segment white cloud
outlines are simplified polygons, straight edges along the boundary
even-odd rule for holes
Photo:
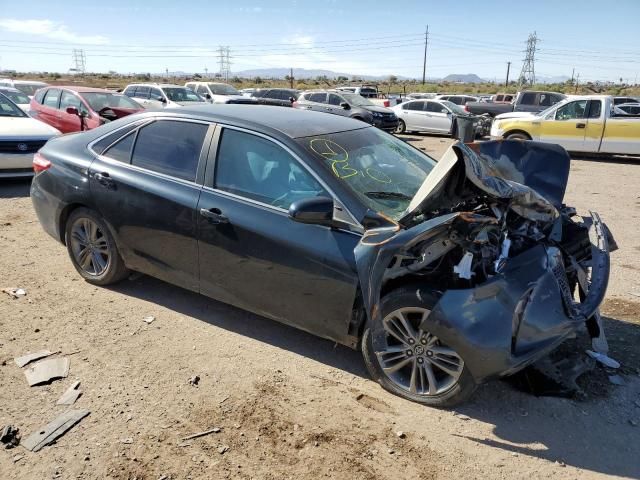
[[[71,32],[66,25],[49,20],[28,19],[22,20],[18,19],[0,18],[0,28],[11,32],[29,35],[39,36],[71,43],[88,44],[92,44],[96,45],[108,43],[108,38],[100,35],[81,35]]]

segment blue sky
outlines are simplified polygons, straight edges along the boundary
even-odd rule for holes
[[[427,61],[427,77],[441,77],[450,73],[475,73],[486,79],[504,80],[507,60],[512,62],[511,79],[520,73],[527,35],[535,30],[539,38],[536,66],[537,76],[571,75],[573,67],[583,80],[640,80],[640,43],[638,39],[640,0],[593,1],[589,0],[536,1],[533,7],[529,2],[460,0],[453,2],[423,0],[403,2],[347,0],[198,1],[183,2],[159,0],[152,1],[110,0],[101,3],[66,0],[16,1],[0,0],[0,68],[24,71],[67,71],[72,65],[71,52],[72,48],[84,48],[88,71],[148,72],[181,71],[194,72],[217,71],[216,51],[220,45],[229,45],[233,71],[274,67],[317,68],[356,74],[397,75],[421,78],[424,31],[429,24],[430,37]]]

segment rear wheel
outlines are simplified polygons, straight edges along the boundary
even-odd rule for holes
[[[65,231],[65,239],[69,255],[76,270],[87,282],[97,285],[107,285],[115,283],[126,277],[129,273],[118,251],[112,235],[104,222],[96,212],[86,208],[78,208],[72,212],[67,221]]]
[[[426,405],[440,407],[449,407],[465,401],[472,395],[476,385],[461,356],[449,346],[446,339],[437,337],[429,331],[427,318],[436,302],[435,296],[417,287],[405,287],[390,292],[381,301],[381,321],[377,324],[368,323],[362,339],[362,348],[364,360],[370,374],[382,387],[395,394],[412,401]]]
[[[398,122],[398,124],[395,130],[395,133],[401,134],[406,132],[406,125],[404,121],[400,119]]]

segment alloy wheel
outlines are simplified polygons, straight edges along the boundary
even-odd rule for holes
[[[453,350],[432,334],[420,328],[422,321],[428,317],[430,310],[419,307],[408,307],[398,309],[390,313],[383,319],[384,339],[381,350],[375,352],[381,368],[385,375],[398,387],[413,394],[427,396],[440,395],[452,389],[457,383],[464,369],[464,363],[461,357]]]
[[[108,240],[98,224],[89,218],[81,217],[76,220],[71,228],[70,240],[72,253],[77,264],[84,271],[89,275],[98,276],[102,275],[107,269],[111,260],[111,255]]]

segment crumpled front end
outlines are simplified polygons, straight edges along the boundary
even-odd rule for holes
[[[370,320],[380,322],[380,297],[401,283],[416,285],[416,296],[427,291],[438,300],[420,327],[441,339],[458,353],[477,382],[514,373],[548,353],[578,329],[586,327],[594,339],[605,339],[597,310],[604,297],[609,277],[609,243],[615,250],[615,242],[597,214],[581,217],[562,203],[569,169],[569,158],[561,148],[532,142],[487,142],[475,150],[456,145],[435,177],[424,181],[431,186],[411,208],[400,224],[368,230],[355,251],[365,308]],[[545,160],[552,163],[542,175],[540,169]]]

